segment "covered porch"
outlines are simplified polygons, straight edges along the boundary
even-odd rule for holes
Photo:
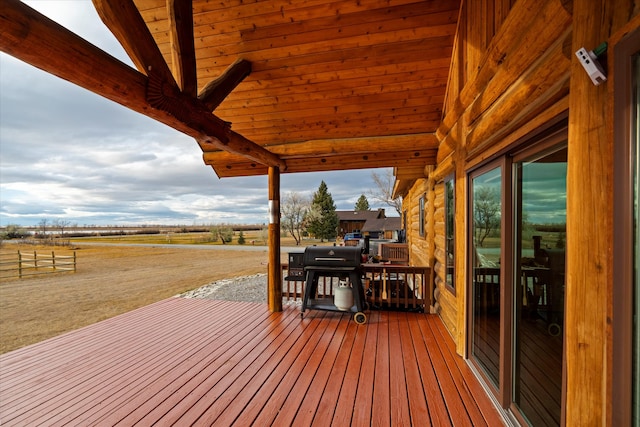
[[[468,365],[455,351],[455,345],[438,316],[420,313],[371,311],[366,325],[357,325],[348,314],[310,310],[302,319],[297,305],[286,305],[282,312],[271,313],[265,304],[174,297],[140,309],[4,355],[0,359],[0,423],[5,426],[46,424],[109,425],[283,425],[457,425],[492,426],[504,424],[501,417]]]

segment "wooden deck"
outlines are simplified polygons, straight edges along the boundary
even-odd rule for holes
[[[490,426],[502,425],[502,420],[465,362],[455,354],[453,342],[437,316],[403,312],[369,312],[367,325],[357,325],[349,314],[308,310],[302,320],[298,307],[287,306],[282,313],[269,313],[266,304],[190,299],[175,297],[61,336],[0,356],[0,424],[4,426],[21,425],[171,425],[297,425],[352,425],[423,426],[427,425]]]

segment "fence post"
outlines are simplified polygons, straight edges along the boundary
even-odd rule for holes
[[[36,271],[38,267],[37,258],[37,254],[35,249],[34,252],[33,257],[34,261],[34,268]]]
[[[75,273],[76,271],[76,251],[73,251],[73,267]]]
[[[55,251],[54,253],[54,251],[50,252],[52,253],[52,268],[55,272],[56,269]]]
[[[22,258],[21,251],[18,251],[18,263],[19,277],[21,280],[22,276]]]

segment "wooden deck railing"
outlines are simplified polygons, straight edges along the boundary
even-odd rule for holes
[[[408,245],[405,243],[381,243],[379,247],[379,255],[381,260],[395,264],[407,265],[409,260],[409,256]]]
[[[393,309],[423,311],[432,305],[433,285],[432,269],[428,267],[420,267],[400,265],[380,264],[368,264],[362,264],[363,272],[363,283],[366,301],[371,309]],[[283,302],[301,301],[304,296],[304,280],[283,280]],[[319,280],[317,293],[319,297],[328,297],[333,296],[333,286],[337,286],[338,278],[324,277]],[[287,276],[288,265],[283,263],[283,277]]]
[[[17,253],[3,254],[0,258],[0,278],[10,278],[15,277],[22,278],[28,276],[42,274],[66,272],[76,272],[76,252],[74,251],[72,255],[56,255],[54,251],[44,254],[35,252],[17,251]]]

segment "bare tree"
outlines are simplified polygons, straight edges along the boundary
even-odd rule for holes
[[[39,221],[38,225],[41,231],[43,236],[46,236],[46,233],[48,225],[48,220],[45,218],[44,218]]]
[[[372,178],[375,184],[376,188],[370,191],[370,194],[372,198],[394,208],[399,215],[401,215],[402,209],[402,197],[393,198],[393,188],[395,180],[392,169],[386,169],[385,171],[380,173],[372,172]]]
[[[57,219],[52,222],[52,227],[56,228],[60,230],[60,236],[62,237],[64,234],[64,229],[70,226],[71,222],[72,221],[67,220]]]
[[[282,216],[281,226],[285,231],[290,233],[296,242],[296,245],[300,245],[301,241],[302,230],[304,226],[304,220],[310,207],[310,200],[298,193],[294,192],[288,192],[283,198],[283,202],[281,210]]]
[[[500,200],[500,196],[497,190],[493,187],[480,187],[475,191],[474,198],[474,225],[476,242],[481,247],[483,247],[485,239],[500,227],[500,211],[501,207]]]

